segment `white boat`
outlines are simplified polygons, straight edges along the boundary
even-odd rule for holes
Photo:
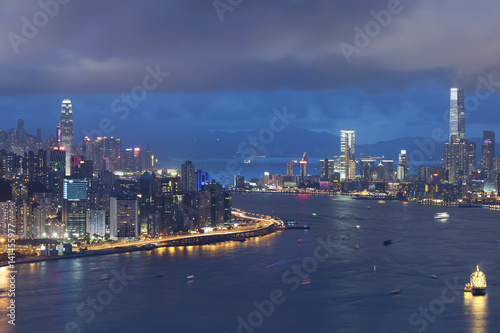
[[[439,212],[434,215],[435,220],[436,219],[445,219],[449,218],[449,214],[446,212]]]

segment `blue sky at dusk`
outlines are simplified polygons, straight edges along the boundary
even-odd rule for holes
[[[21,1],[7,0],[0,3],[0,107],[2,118],[0,129],[7,130],[17,126],[17,119],[22,118],[29,133],[35,133],[40,126],[44,138],[56,132],[62,98],[70,98],[73,103],[76,142],[81,141],[84,131],[98,130],[101,119],[107,119],[107,135],[121,137],[127,145],[144,145],[148,142],[170,142],[176,137],[189,137],[204,130],[249,131],[267,126],[273,109],[286,107],[294,115],[293,126],[336,134],[342,129],[355,129],[359,144],[408,136],[430,137],[434,128],[447,129],[446,113],[449,108],[449,87],[463,87],[470,102],[477,101],[466,120],[466,136],[479,137],[484,129],[500,131],[499,99],[500,83],[500,22],[498,18],[500,3],[488,0],[473,2],[462,0],[429,1],[337,1],[317,0],[245,1],[222,14],[215,9],[213,1],[86,1],[74,0],[64,4],[48,0],[42,0],[51,16],[26,38],[25,21],[43,20],[42,7],[38,1]],[[122,95],[140,91],[146,77],[154,69],[170,73],[158,82],[152,77],[145,82],[152,87],[127,114],[116,112]],[[378,27],[347,61],[340,44],[356,47],[356,28]],[[376,16],[383,22],[375,26]],[[488,88],[485,84],[486,80],[494,83]]]

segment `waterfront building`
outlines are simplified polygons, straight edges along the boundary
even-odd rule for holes
[[[286,175],[289,176],[293,176],[293,174],[294,162],[287,162],[287,168]]]
[[[110,198],[110,239],[116,240],[123,238],[139,237],[138,208],[138,202],[136,197],[124,195],[117,195]]]
[[[371,179],[369,180],[373,179],[373,176],[375,172],[375,160],[371,159],[360,159],[359,166],[359,173],[361,178],[366,180]]]
[[[307,154],[305,151],[302,158],[303,159],[299,162],[300,166],[300,176],[303,177],[307,177],[307,167],[308,161]]]
[[[401,150],[401,152],[399,155],[399,159],[397,169],[397,179],[400,181],[407,181],[410,175],[410,171],[409,173],[410,168],[407,157],[406,150]]]

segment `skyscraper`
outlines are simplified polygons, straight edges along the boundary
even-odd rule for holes
[[[340,130],[341,156],[341,174],[340,176],[341,180],[350,179],[355,179],[355,171],[356,167],[355,162],[355,131],[351,130]]]
[[[73,153],[73,120],[72,105],[70,99],[65,99],[62,101],[61,112],[61,120],[60,125],[61,135],[60,133],[61,141],[61,146],[65,148],[66,158],[65,176],[71,176],[70,158]]]
[[[300,163],[300,176],[302,177],[306,177],[307,175],[307,167],[308,161],[307,154],[308,153],[304,152],[302,160],[298,163]]]
[[[490,177],[490,175],[494,169],[495,145],[495,133],[492,131],[483,131],[482,153],[481,158],[481,171],[486,171]]]
[[[407,180],[409,176],[409,165],[407,157],[406,150],[401,150],[401,152],[399,155],[399,159],[397,169],[397,179],[400,180]]]
[[[287,162],[287,170],[286,175],[289,176],[293,176],[293,162]]]
[[[63,190],[62,221],[66,226],[67,233],[70,235],[85,235],[86,231],[86,221],[87,199],[87,181],[84,179],[75,179],[63,178]]]
[[[138,237],[140,234],[138,219],[138,206],[137,197],[121,195],[110,197],[110,239],[114,240],[118,240],[119,238]]]
[[[192,163],[191,161],[186,161],[185,163],[181,165],[181,181],[180,186],[181,190],[186,191],[196,191],[196,180],[195,167]]]
[[[463,89],[457,88],[451,88],[450,99],[450,128],[449,132],[450,136],[450,143],[452,143],[454,137],[458,139],[465,139],[465,125],[464,102],[464,93]]]

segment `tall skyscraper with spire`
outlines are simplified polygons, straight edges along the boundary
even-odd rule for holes
[[[450,144],[453,140],[453,137],[457,139],[465,139],[465,124],[464,101],[464,93],[463,89],[459,88],[451,88],[450,95],[450,128],[449,132],[450,136]]]
[[[61,108],[60,129],[60,145],[64,148],[66,156],[66,164],[65,175],[70,177],[71,173],[71,168],[70,159],[73,152],[73,119],[72,104],[69,99],[63,99]]]

